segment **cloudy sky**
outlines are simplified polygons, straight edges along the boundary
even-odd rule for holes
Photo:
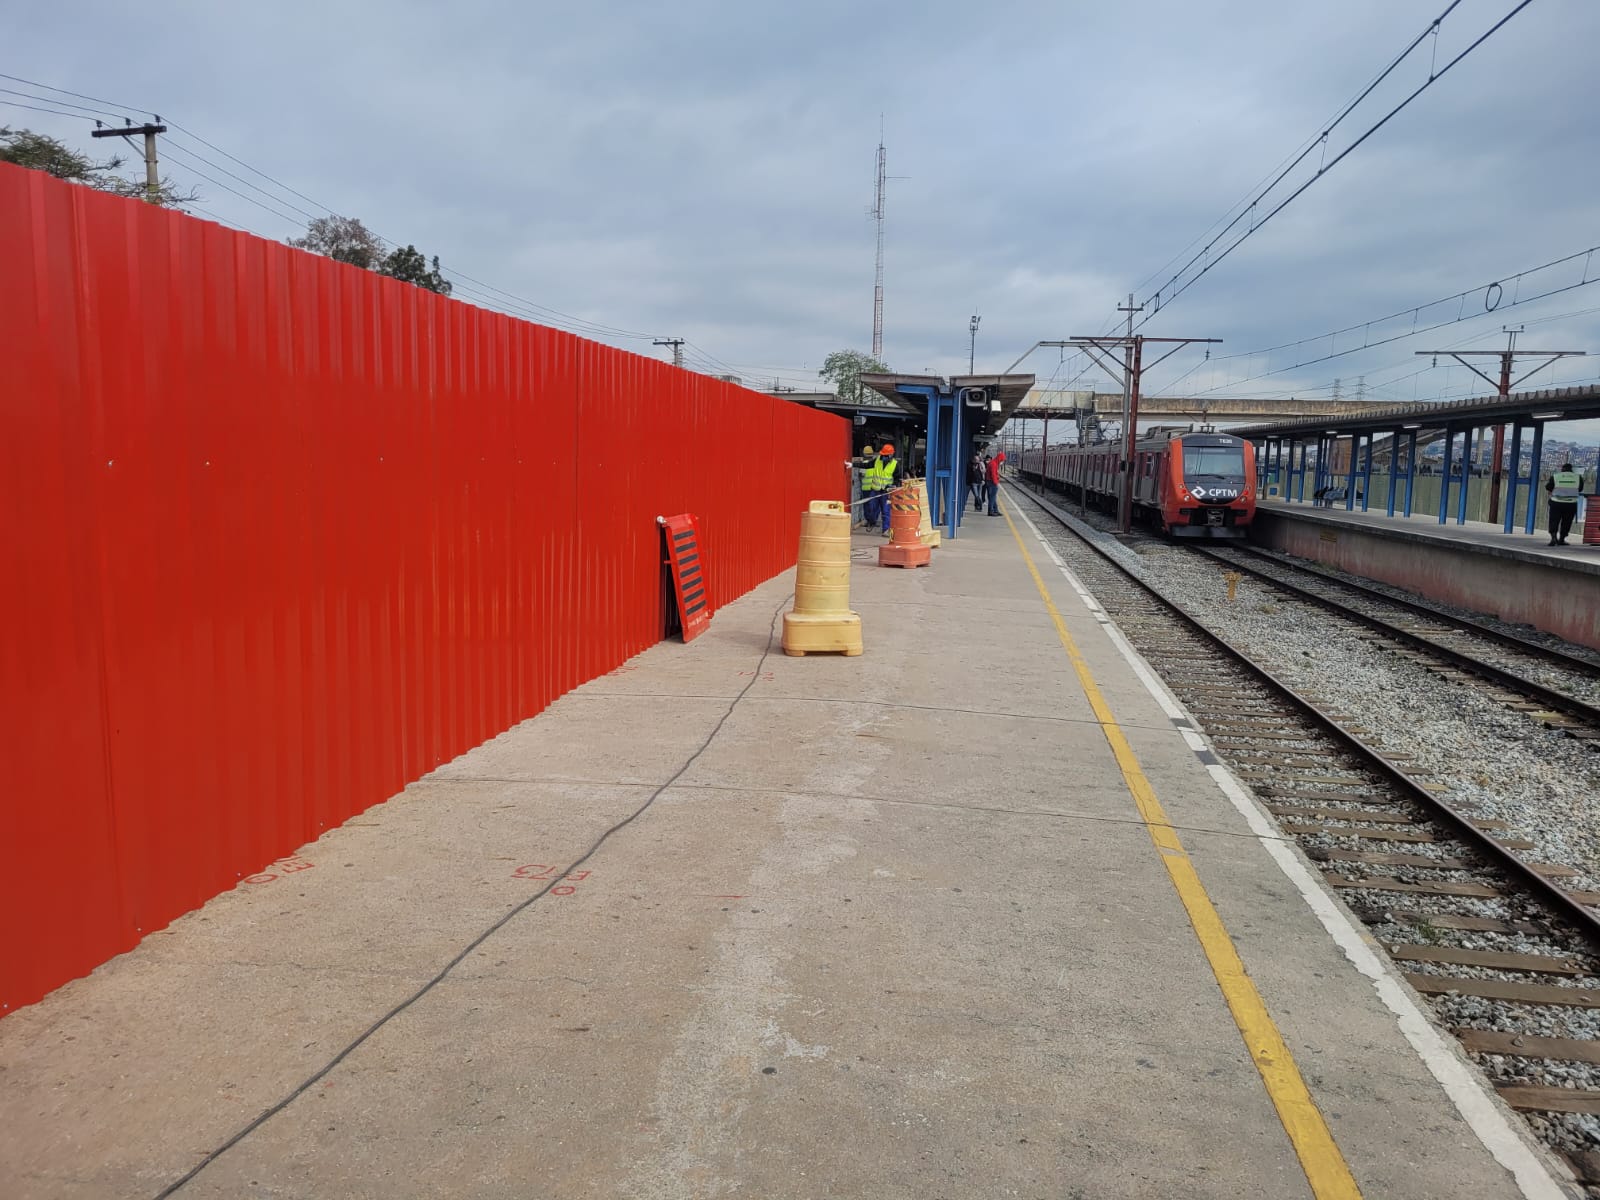
[[[205,213],[274,238],[293,236],[302,211],[356,214],[382,235],[439,254],[465,300],[505,302],[651,355],[651,337],[684,336],[691,366],[806,387],[829,350],[870,347],[873,271],[872,187],[880,114],[889,154],[885,359],[898,371],[964,371],[969,315],[981,313],[977,369],[1002,370],[1035,342],[1107,330],[1125,294],[1164,302],[1143,333],[1224,338],[1212,361],[1185,351],[1147,382],[1154,392],[1289,395],[1363,394],[1391,400],[1457,398],[1486,390],[1465,371],[1414,357],[1413,350],[1500,347],[1504,324],[1527,324],[1521,346],[1595,350],[1537,377],[1555,386],[1600,379],[1600,284],[1600,254],[1522,277],[1515,274],[1600,244],[1600,5],[1593,0],[1535,0],[1198,281],[1178,269],[1449,5],[1451,0],[1152,0],[1124,5],[1009,0],[909,3],[681,0],[680,4],[288,1],[268,6],[173,2],[139,10],[93,0],[54,5],[4,0],[0,72],[90,96],[55,99],[181,124],[162,141],[169,175],[200,190]],[[1254,210],[1262,215],[1515,7],[1519,0],[1459,0],[1440,27]],[[1022,365],[1053,386],[1109,387],[1074,358],[1047,349]],[[90,147],[85,120],[4,106],[0,118]],[[1421,323],[1444,328],[1323,363],[1305,361]],[[50,93],[10,79],[0,101],[34,105]],[[1352,326],[1360,331],[1267,355],[1249,353]],[[1502,279],[1500,309],[1485,313],[1484,286]],[[1406,316],[1369,334],[1364,323],[1399,311]],[[1412,319],[1412,307],[1471,290]],[[1569,291],[1513,306],[1511,300],[1561,287]],[[1212,257],[1250,225],[1224,233]]]

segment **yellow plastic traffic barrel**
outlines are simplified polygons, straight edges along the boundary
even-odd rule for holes
[[[919,479],[914,482],[920,508],[920,516],[918,535],[920,541],[931,548],[940,548],[942,541],[941,532],[933,527],[930,510],[926,479]]]
[[[802,515],[793,610],[783,616],[782,648],[790,656],[833,652],[855,657],[863,652],[860,614],[849,610],[849,581],[851,562],[850,516],[845,506],[837,501],[817,501]]]

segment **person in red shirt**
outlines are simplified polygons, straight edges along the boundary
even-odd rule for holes
[[[992,457],[986,456],[987,499],[988,505],[988,516],[1000,515],[997,505],[997,500],[1001,465],[1007,460],[1004,451],[999,451]]]

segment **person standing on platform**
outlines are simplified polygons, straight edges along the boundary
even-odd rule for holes
[[[997,505],[997,501],[1000,478],[1000,468],[1007,459],[1003,449],[987,460],[987,487],[988,515],[995,516],[1000,515]]]
[[[876,452],[872,444],[862,446],[861,454],[854,460],[855,469],[853,473],[851,502],[852,526],[859,524],[863,525],[867,524],[867,506],[864,502],[866,498],[864,483],[866,470],[876,459]]]
[[[881,524],[881,530],[884,535],[890,534],[890,520],[891,506],[888,493],[903,482],[903,466],[895,456],[895,448],[891,443],[884,443],[874,466],[869,474],[873,474],[877,510]],[[874,521],[869,517],[868,524],[870,528]]]
[[[1546,485],[1546,491],[1550,493],[1549,508],[1549,519],[1550,545],[1565,545],[1577,511],[1577,504],[1583,488],[1583,476],[1573,470],[1570,460],[1551,476]]]
[[[975,450],[968,465],[967,478],[967,489],[963,495],[962,512],[964,516],[967,498],[969,494],[975,511],[982,510],[986,481],[985,469],[982,455]]]

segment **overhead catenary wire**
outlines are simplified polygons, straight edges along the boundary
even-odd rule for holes
[[[1420,334],[1500,314],[1505,311],[1600,282],[1600,272],[1590,275],[1599,244],[1434,300],[1401,308],[1391,313],[1319,334],[1262,348],[1212,357],[1194,366],[1167,386],[1172,387],[1203,366],[1245,359],[1253,359],[1326,342],[1332,344],[1339,339],[1358,332],[1362,334],[1362,342],[1237,379],[1210,391],[1278,374],[1398,342]],[[1521,283],[1536,275],[1582,261],[1580,279],[1522,296]],[[1453,317],[1421,324],[1420,316],[1428,310],[1456,304],[1458,310]],[[1410,318],[1407,328],[1373,339],[1372,330]],[[1466,301],[1481,294],[1484,298],[1482,311],[1465,312]],[[1510,284],[1513,298],[1504,298]]]
[[[1146,303],[1159,309],[1161,293],[1197,262],[1201,261],[1218,242],[1320,145],[1325,149],[1328,137],[1386,78],[1395,71],[1428,36],[1436,35],[1440,26],[1460,4],[1461,0],[1453,1],[1330,121],[1320,127],[1321,132],[1309,139],[1298,153],[1292,156],[1264,186],[1259,186],[1254,195],[1234,205],[1239,211],[1227,224],[1176,272]],[[1319,166],[1317,175],[1324,174],[1327,164]],[[1150,276],[1139,287],[1149,282]],[[1435,77],[1430,71],[1430,81]]]
[[[1408,95],[1346,147],[1258,220],[1253,220],[1245,232],[1231,242],[1213,258],[1208,252],[1221,238],[1214,239],[1184,267],[1185,271],[1202,257],[1210,258],[1203,267],[1163,300],[1161,293],[1183,275],[1182,270],[1154,293],[1149,309],[1135,328],[1144,326],[1165,306],[1169,305],[1228,257],[1236,249],[1273,219],[1279,213],[1340,163],[1534,1],[1521,0],[1515,7]],[[1258,198],[1246,211],[1255,210]],[[1237,224],[1238,217],[1229,227]]]

